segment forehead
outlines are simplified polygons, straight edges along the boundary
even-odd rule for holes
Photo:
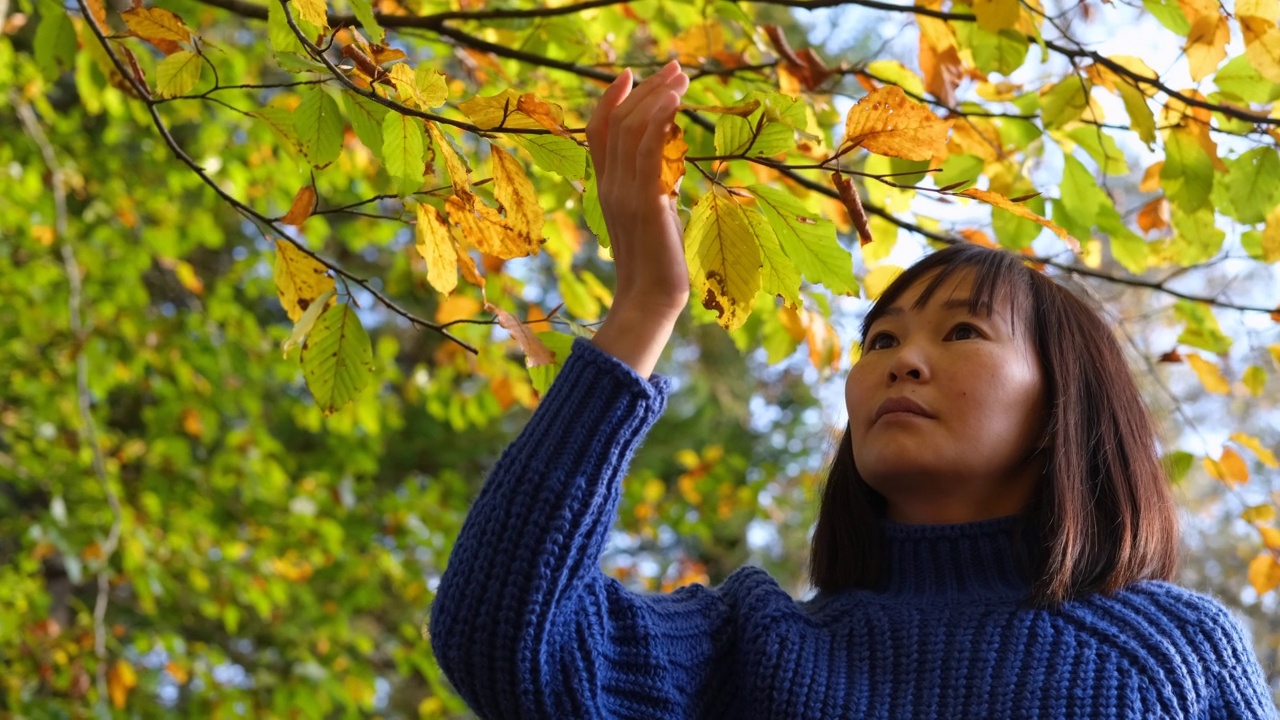
[[[934,268],[913,278],[903,277],[886,291],[863,320],[863,335],[878,320],[908,313],[935,310],[961,310],[973,315],[990,317],[1005,316],[1015,330],[1022,313],[1029,290],[1018,276],[989,266],[983,267],[961,265]]]

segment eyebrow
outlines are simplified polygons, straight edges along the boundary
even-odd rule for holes
[[[962,309],[969,311],[972,302],[972,298],[953,298],[942,302],[942,308],[947,310]],[[901,306],[895,304],[883,310],[880,317],[885,318],[899,316],[905,312]]]

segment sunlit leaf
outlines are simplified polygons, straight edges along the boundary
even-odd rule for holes
[[[156,78],[155,89],[158,96],[165,97],[173,97],[187,94],[199,81],[203,62],[199,55],[183,50],[171,54],[158,64],[156,71]]]
[[[311,163],[317,167],[324,167],[336,160],[342,150],[342,136],[344,124],[337,104],[331,96],[319,86],[309,86],[301,92],[302,100],[297,109],[294,120],[296,130]]]
[[[453,292],[457,285],[458,271],[458,259],[448,224],[443,216],[433,207],[420,202],[416,207],[417,222],[415,227],[416,249],[426,263],[428,282],[438,291],[447,295]]]
[[[1249,471],[1242,457],[1236,452],[1230,448],[1225,448],[1220,459],[1216,460],[1208,457],[1204,458],[1204,466],[1209,475],[1230,487],[1245,484],[1249,479]]]
[[[768,219],[786,255],[809,282],[822,284],[834,293],[852,295],[858,293],[858,286],[852,272],[853,263],[850,254],[838,243],[834,224],[805,208],[797,199],[784,190],[762,185],[753,185],[747,189],[758,198],[760,208]]]
[[[908,99],[900,87],[886,86],[869,93],[851,108],[846,118],[845,134],[840,146],[856,146],[877,154],[912,160],[928,160],[944,152],[950,123],[941,119],[923,104]]]
[[[756,225],[747,219],[746,214],[754,211],[743,206],[721,189],[717,188],[701,199],[695,206],[685,234],[685,247],[695,292],[704,307],[715,312],[721,325],[730,330],[740,327],[750,314],[754,296],[761,286],[761,255],[759,241],[755,238]]]
[[[1186,359],[1199,378],[1206,391],[1216,394],[1228,394],[1230,390],[1230,385],[1218,366],[1204,359],[1196,354],[1187,354]]]
[[[307,309],[297,321],[290,335],[282,345],[282,355],[287,359],[292,348],[303,342],[314,326],[316,321],[328,306],[332,305],[335,298],[335,290],[331,287],[308,305]]]
[[[320,28],[328,27],[326,0],[290,0],[290,4],[297,17]]]
[[[305,254],[291,243],[283,240],[275,241],[276,255],[274,274],[275,283],[280,301],[290,319],[297,322],[310,305],[318,298],[335,287],[335,280],[328,275],[328,268]]]
[[[1080,252],[1079,242],[1067,232],[1064,228],[999,194],[975,188],[969,188],[956,194],[976,199],[1038,224],[1050,230],[1067,244],[1073,252]]]
[[[384,116],[382,128],[382,156],[387,172],[397,183],[398,194],[409,195],[422,187],[424,143],[421,121],[395,112],[389,112]]]
[[[1265,594],[1280,586],[1280,562],[1274,552],[1262,552],[1250,562],[1248,570],[1248,578],[1250,583],[1259,595]]]
[[[1258,438],[1238,431],[1230,434],[1230,439],[1240,445],[1251,450],[1266,467],[1274,469],[1280,468],[1280,462],[1278,462],[1275,454],[1270,450],[1264,447]]]
[[[369,338],[353,307],[345,302],[327,308],[311,331],[303,347],[301,361],[304,377],[317,405],[328,415],[348,404],[367,386],[372,376],[373,356]]]

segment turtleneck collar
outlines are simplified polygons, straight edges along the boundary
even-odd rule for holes
[[[1020,517],[1015,515],[970,523],[933,525],[910,525],[887,520],[879,521],[886,542],[887,586],[877,594],[896,601],[919,600],[942,603],[1018,601],[1028,595],[1030,584],[1019,566],[1019,549],[1014,536]]]

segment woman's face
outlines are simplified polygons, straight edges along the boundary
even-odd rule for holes
[[[1044,467],[1044,454],[1038,452],[1047,428],[1047,403],[1043,375],[1029,331],[1020,319],[1011,323],[1010,307],[996,307],[989,317],[982,310],[975,316],[967,311],[974,273],[962,270],[941,284],[922,308],[912,308],[931,275],[911,286],[868,330],[861,358],[847,376],[846,395],[855,464],[863,479],[887,499],[890,519],[919,524],[970,522],[1018,513],[1028,501]]]

